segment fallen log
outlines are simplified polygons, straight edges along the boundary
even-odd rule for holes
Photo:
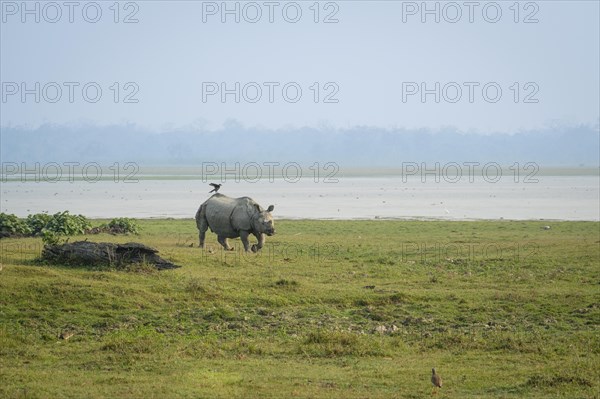
[[[41,259],[52,263],[59,263],[73,265],[85,265],[93,266],[104,265],[119,268],[132,264],[145,263],[153,264],[158,270],[172,269],[180,267],[160,257],[157,250],[142,244],[133,242],[123,244],[107,243],[101,242],[77,241],[77,242],[53,245],[47,245],[43,248]]]

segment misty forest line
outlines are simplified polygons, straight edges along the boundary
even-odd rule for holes
[[[315,162],[334,162],[340,165],[364,168],[383,167],[401,167],[403,162],[429,163],[468,162],[496,162],[503,166],[531,162],[541,165],[562,167],[571,166],[598,167],[599,127],[585,126],[558,127],[507,134],[490,134],[464,133],[451,129],[436,131],[421,129],[388,129],[369,127],[357,127],[346,129],[320,128],[307,128],[272,130],[244,127],[236,123],[230,123],[218,131],[204,131],[191,128],[162,132],[155,132],[130,125],[96,126],[77,126],[43,125],[33,129],[21,127],[2,127],[0,153],[3,162],[78,162],[95,161],[107,164],[115,162],[132,162],[149,165],[196,165],[205,162],[301,162],[309,165]]]

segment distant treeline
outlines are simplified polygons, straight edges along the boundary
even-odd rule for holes
[[[532,162],[545,166],[577,166],[598,167],[600,138],[598,127],[586,126],[560,127],[509,134],[468,134],[449,129],[438,131],[357,127],[343,130],[306,128],[285,130],[268,130],[244,127],[232,122],[219,131],[204,131],[191,129],[182,129],[159,133],[143,130],[132,125],[104,126],[70,126],[44,125],[34,129],[2,127],[0,154],[3,162],[85,162],[94,161],[109,164],[116,162],[135,162],[140,164],[169,165],[197,165],[203,162],[335,162],[342,166],[365,167],[399,167],[402,162],[496,162],[504,165]]]

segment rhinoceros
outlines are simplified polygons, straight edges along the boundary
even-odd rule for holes
[[[196,223],[199,230],[199,246],[204,249],[205,235],[208,228],[217,235],[219,243],[227,250],[234,250],[229,245],[227,239],[240,237],[246,252],[250,249],[255,253],[263,247],[266,235],[270,236],[275,234],[274,222],[271,213],[275,207],[271,204],[266,211],[250,197],[233,198],[217,193],[212,196],[201,205],[195,216]],[[250,247],[248,238],[251,233],[257,238],[258,242]]]

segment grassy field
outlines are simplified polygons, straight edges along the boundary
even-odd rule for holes
[[[180,265],[181,269],[159,272],[143,266],[122,270],[40,264],[34,260],[41,250],[41,239],[1,239],[0,302],[0,398],[154,398],[269,398],[421,398],[431,396],[430,369],[435,366],[445,383],[436,398],[598,398],[600,386],[600,223],[587,222],[277,221],[278,235],[270,237],[261,255],[239,253],[240,240],[233,241],[237,251],[226,253],[217,247],[215,235],[209,234],[209,250],[197,249],[197,233],[193,220],[142,220],[140,236],[89,236],[88,240],[117,242],[138,241],[159,249],[161,255]]]

